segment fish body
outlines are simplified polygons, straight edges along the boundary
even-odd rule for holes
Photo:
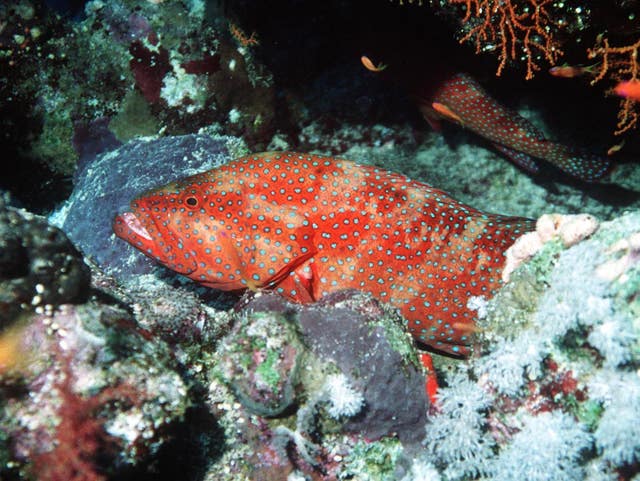
[[[296,302],[312,302],[335,290],[351,288],[369,292],[375,297],[398,307],[408,322],[408,329],[417,340],[437,350],[459,355],[465,355],[475,320],[475,312],[467,307],[468,298],[475,296],[491,297],[499,286],[505,251],[519,235],[534,228],[533,220],[486,214],[456,201],[441,190],[389,171],[348,161],[310,154],[283,152],[252,155],[144,194],[131,202],[131,211],[116,216],[113,227],[116,235],[164,265],[204,285],[224,290],[271,289]]]
[[[605,176],[612,166],[609,159],[547,140],[541,132],[527,120],[515,112],[501,105],[486,92],[476,80],[463,73],[456,73],[440,83],[429,98],[421,100],[421,109],[426,119],[437,128],[438,119],[444,118],[459,124],[491,141],[495,147],[521,167],[535,173],[540,170],[534,158],[543,159],[570,175],[579,179],[590,182],[598,180]]]

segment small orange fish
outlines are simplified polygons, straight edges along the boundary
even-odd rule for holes
[[[434,102],[430,105],[436,112],[444,117],[461,125],[463,125],[463,120],[454,112],[448,107],[444,104],[438,102]]]
[[[621,141],[621,142],[610,147],[607,152],[607,155],[611,156],[617,153],[618,152],[624,147],[625,141]]]
[[[374,72],[380,72],[387,68],[387,65],[381,63],[376,66],[373,63],[368,57],[363,55],[360,60],[364,67],[368,70]]]
[[[636,101],[640,102],[640,80],[634,79],[618,83],[614,89],[614,93],[619,96]]]
[[[31,320],[29,316],[25,315],[24,317],[12,322],[13,324],[0,331],[0,377],[10,372],[18,372],[24,369],[28,368],[33,359],[33,354],[32,350],[26,347],[25,336],[29,323]]]
[[[564,78],[573,78],[589,74],[593,74],[593,71],[596,65],[586,66],[571,66],[566,64],[559,66],[555,66],[549,69],[549,73],[554,76]]]
[[[295,302],[312,302],[336,290],[351,288],[368,292],[378,299],[396,306],[407,320],[409,330],[416,340],[437,350],[458,355],[467,355],[477,313],[467,306],[470,296],[493,296],[501,282],[501,271],[506,251],[520,234],[534,229],[534,220],[485,214],[455,200],[440,190],[383,169],[319,155],[288,152],[273,152],[252,155],[146,193],[131,202],[131,211],[116,216],[113,226],[116,235],[164,265],[204,285],[224,290],[270,289]]]

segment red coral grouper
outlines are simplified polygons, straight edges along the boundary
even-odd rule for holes
[[[611,168],[611,161],[604,157],[581,151],[545,139],[544,135],[527,120],[515,112],[504,107],[491,97],[473,78],[462,72],[450,77],[439,85],[433,94],[420,101],[422,113],[432,126],[438,130],[438,118],[444,118],[459,124],[491,141],[496,148],[520,166],[535,173],[540,169],[532,157],[543,159],[570,175],[579,179],[590,182],[600,179],[606,175]]]
[[[397,306],[408,321],[408,329],[417,340],[437,350],[464,356],[474,324],[474,312],[466,306],[470,296],[491,296],[499,285],[505,251],[519,235],[534,228],[533,220],[485,214],[458,202],[442,191],[392,172],[343,160],[314,155],[283,152],[251,155],[147,193],[131,202],[131,210],[116,217],[114,227],[115,234],[169,268],[207,286],[225,290],[269,288],[296,302],[312,302],[333,291],[352,288],[370,292],[379,299]]]

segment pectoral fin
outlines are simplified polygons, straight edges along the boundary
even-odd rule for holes
[[[464,125],[463,119],[452,110],[446,105],[438,102],[433,102],[431,105],[433,110],[448,120],[452,121],[461,125]]]

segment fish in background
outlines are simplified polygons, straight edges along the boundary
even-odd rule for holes
[[[619,96],[628,99],[638,102],[640,102],[640,80],[634,79],[626,81],[622,81],[617,84],[614,89],[614,93]]]
[[[490,96],[474,78],[463,72],[446,75],[443,68],[429,73],[429,80],[420,83],[420,78],[411,78],[410,84],[407,88],[414,96],[425,119],[436,131],[441,131],[441,120],[447,120],[462,126],[487,139],[502,153],[523,169],[538,174],[541,168],[535,159],[543,159],[569,175],[586,182],[594,182],[602,179],[612,170],[612,163],[609,158],[548,140],[533,124],[516,112],[505,107]],[[377,73],[385,71],[382,75],[398,76],[402,79],[402,74],[389,74],[388,66],[380,63],[377,67],[369,57],[363,55],[360,60],[367,70]]]
[[[475,79],[465,73],[456,73],[440,83],[428,98],[420,98],[419,103],[420,109],[426,119],[434,129],[440,130],[440,119],[445,119],[460,125],[489,140],[495,148],[525,170],[537,174],[540,169],[537,159],[543,159],[569,175],[586,182],[593,182],[603,179],[611,170],[612,164],[609,158],[548,140],[533,124],[516,112],[505,107],[490,96]]]

